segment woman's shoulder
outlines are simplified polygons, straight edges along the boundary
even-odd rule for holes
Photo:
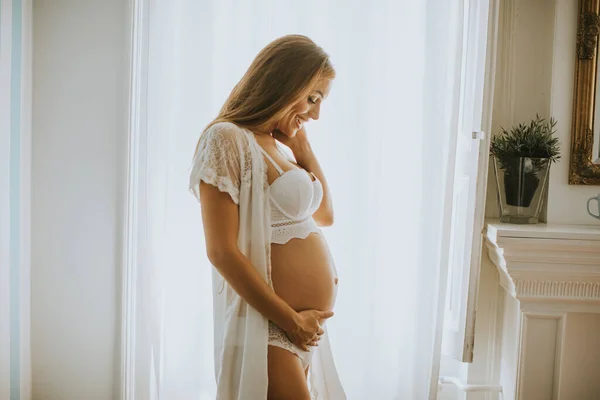
[[[238,141],[245,140],[247,137],[246,131],[242,128],[235,124],[231,122],[225,121],[221,121],[213,124],[205,130],[204,135],[209,139],[216,139]]]
[[[252,141],[249,132],[241,127],[231,122],[216,122],[211,125],[201,134],[197,149],[197,154],[217,153],[238,154],[252,154]]]

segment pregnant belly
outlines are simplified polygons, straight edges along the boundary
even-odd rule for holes
[[[337,276],[331,255],[325,237],[320,233],[313,233],[304,239],[293,239],[283,245],[273,244],[271,248],[271,261],[272,269],[271,273],[275,292],[295,310],[300,311],[309,309],[332,310],[337,292]]]

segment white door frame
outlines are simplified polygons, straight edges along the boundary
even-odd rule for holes
[[[121,360],[119,396],[121,400],[134,400],[136,389],[136,337],[137,313],[138,257],[140,246],[140,233],[139,217],[143,212],[140,201],[145,185],[143,181],[140,159],[145,159],[145,151],[143,146],[146,136],[146,100],[148,69],[148,44],[149,0],[130,0],[130,18],[129,107],[127,167],[126,202],[125,201],[121,294]],[[142,384],[150,385],[150,380]]]
[[[0,88],[5,89],[0,91],[0,399],[31,399],[30,313],[30,239],[31,153],[32,70],[32,0],[0,0]]]

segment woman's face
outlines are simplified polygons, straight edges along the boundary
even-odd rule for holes
[[[295,136],[298,131],[302,128],[303,124],[311,119],[318,120],[320,112],[320,107],[323,100],[328,96],[332,83],[332,79],[320,79],[307,97],[292,105],[277,123],[276,129],[280,131],[290,138]]]

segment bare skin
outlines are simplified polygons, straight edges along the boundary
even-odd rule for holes
[[[239,210],[228,194],[220,192],[216,187],[202,182],[200,186],[200,197],[208,258],[237,293],[253,307],[284,330],[292,342],[305,351],[311,346],[316,346],[324,332],[321,324],[333,315],[332,309],[335,301],[337,279],[332,259],[325,239],[321,234],[313,233],[305,239],[293,239],[283,245],[273,244],[271,258],[274,292],[267,284],[237,246],[237,235],[239,224]],[[259,144],[271,155],[284,171],[294,168],[301,168],[313,173],[322,182],[324,194],[323,201],[313,217],[319,226],[330,226],[333,222],[333,209],[328,185],[323,172],[310,146],[303,123],[319,117],[321,101],[329,94],[331,80],[320,80],[308,97],[291,106],[276,124],[263,130],[255,130],[255,136]],[[280,348],[269,346],[268,361],[269,388],[268,399],[310,399],[306,379],[307,372],[294,354]],[[292,149],[297,164],[290,162],[277,150],[275,139]],[[267,164],[269,184],[279,176],[272,165]]]
[[[268,361],[268,370],[269,382],[267,400],[310,400],[310,394],[306,382],[306,375],[307,371],[303,371],[300,359],[288,351],[274,346],[269,346]]]
[[[228,194],[219,191],[217,187],[201,182],[200,187],[200,199],[202,206],[202,215],[207,251],[209,259],[236,292],[253,307],[270,320],[279,325],[298,346],[306,350],[308,345],[316,342],[323,331],[319,322],[334,315],[332,311],[308,310],[296,311],[277,295],[263,279],[247,257],[240,251],[237,242],[237,238],[239,223],[239,212],[238,207]]]
[[[306,239],[293,239],[284,244],[272,244],[271,249],[272,276],[275,292],[295,310],[317,309],[322,310],[329,310],[333,308],[336,290],[336,276],[334,264],[326,241],[323,235],[318,233],[311,233]],[[331,202],[329,191],[323,174],[312,152],[309,156],[314,158],[313,168],[307,170],[314,173],[324,185],[324,199],[320,207],[313,216],[319,226],[330,226],[333,221],[333,210],[327,205]],[[297,156],[298,164],[290,162],[277,150],[273,137],[270,141],[262,139],[258,141],[280,167],[286,172],[295,168],[302,168],[301,163],[305,160]],[[280,176],[271,163],[267,163],[269,184]]]
[[[272,243],[271,250],[272,276],[275,292],[296,311],[309,309],[326,310],[333,310],[337,289],[337,276],[332,258],[324,236],[318,233],[313,233],[304,239],[293,239],[282,245]],[[333,208],[329,188],[321,167],[310,146],[303,123],[311,119],[315,120],[319,118],[321,101],[329,94],[331,81],[323,80],[317,84],[307,101],[302,101],[292,106],[289,113],[285,115],[270,135],[260,133],[255,135],[259,143],[285,172],[295,168],[301,168],[316,175],[323,185],[324,193],[323,201],[313,217],[319,226],[330,226],[333,222]],[[306,374],[299,359],[289,352],[273,346],[269,346],[269,399],[291,399],[290,394],[299,399],[310,399],[306,382]],[[277,148],[275,140],[279,141],[291,149],[298,164],[289,161]],[[274,166],[267,162],[269,185],[280,176]]]

